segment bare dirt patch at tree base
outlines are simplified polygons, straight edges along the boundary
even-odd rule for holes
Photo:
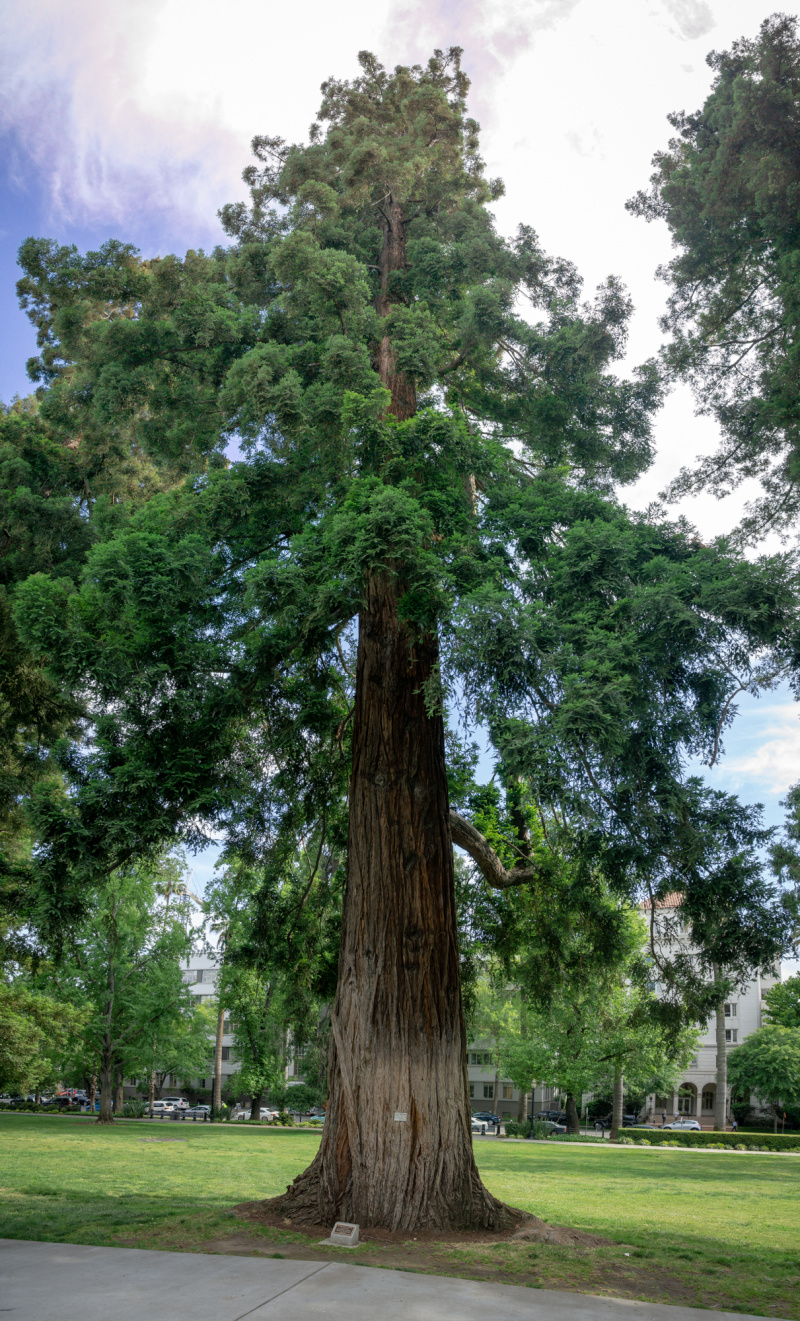
[[[380,1228],[361,1228],[359,1240],[363,1243],[383,1244],[416,1242],[460,1244],[482,1246],[511,1241],[516,1234],[521,1234],[529,1241],[569,1244],[592,1240],[593,1244],[607,1241],[574,1230],[549,1225],[529,1213],[510,1207],[503,1207],[512,1223],[502,1229],[479,1228],[466,1230],[438,1229],[391,1230]],[[303,1218],[284,1215],[282,1207],[275,1209],[276,1198],[268,1201],[254,1201],[242,1203],[232,1208],[231,1213],[237,1218],[278,1230],[306,1234],[315,1242],[329,1235],[332,1224],[310,1224]],[[534,1238],[537,1233],[543,1236]]]
[[[719,1307],[728,1301],[707,1296],[697,1282],[675,1277],[653,1263],[630,1261],[624,1254],[634,1251],[629,1246],[569,1227],[550,1225],[529,1215],[521,1232],[420,1232],[416,1237],[382,1230],[366,1230],[356,1250],[331,1246],[318,1241],[330,1233],[330,1226],[319,1226],[311,1233],[306,1225],[300,1232],[284,1221],[269,1225],[253,1211],[263,1204],[256,1202],[238,1206],[232,1214],[251,1223],[256,1232],[233,1232],[202,1243],[203,1252],[309,1261],[334,1260],[360,1266],[466,1278],[485,1282],[692,1306]]]

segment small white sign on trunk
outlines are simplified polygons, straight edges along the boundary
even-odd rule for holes
[[[394,1122],[407,1122],[407,1112],[401,1112],[397,1111],[399,1112],[394,1112]]]

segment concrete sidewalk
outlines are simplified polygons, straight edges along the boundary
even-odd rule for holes
[[[8,1315],[11,1321],[38,1321],[51,1316],[79,1317],[81,1321],[142,1321],[143,1316],[180,1321],[325,1321],[373,1321],[378,1314],[382,1321],[447,1321],[470,1316],[491,1315],[499,1321],[701,1321],[709,1315],[705,1310],[400,1272],[335,1262],[324,1263],[108,1248],[2,1239],[0,1243],[0,1316]],[[757,1321],[739,1313],[714,1313],[731,1321]]]

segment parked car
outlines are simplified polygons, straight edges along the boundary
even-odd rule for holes
[[[165,1103],[170,1105],[173,1109],[180,1110],[188,1110],[190,1105],[188,1100],[179,1096],[168,1096],[170,1097],[163,1098]]]
[[[677,1130],[702,1131],[701,1125],[696,1119],[688,1118],[682,1118],[661,1126],[665,1129],[672,1130]]]
[[[474,1114],[471,1121],[471,1132],[474,1134],[485,1135],[490,1126],[487,1120],[483,1119],[480,1119]]]
[[[552,1120],[544,1120],[539,1122],[548,1130],[547,1137],[555,1133],[565,1133],[568,1131],[566,1125]]]
[[[612,1128],[612,1115],[608,1115],[597,1118],[594,1123],[595,1130],[601,1130]],[[638,1116],[631,1114],[624,1114],[622,1117],[622,1127],[626,1128],[638,1126]]]
[[[152,1107],[154,1115],[165,1113],[171,1113],[174,1108],[173,1104],[165,1099],[163,1100],[155,1100]]]
[[[187,1109],[186,1114],[190,1117],[203,1118],[211,1113],[211,1106],[207,1104],[198,1104]]]
[[[326,1113],[325,1107],[318,1106],[314,1106],[307,1112],[311,1117],[324,1118]]]
[[[562,1110],[550,1109],[552,1110],[543,1110],[537,1113],[536,1119],[543,1121],[551,1121],[557,1123],[563,1123],[566,1119],[566,1111]]]
[[[491,1112],[485,1111],[483,1112],[473,1112],[472,1119],[487,1123],[488,1124],[499,1124],[500,1120],[499,1116]]]

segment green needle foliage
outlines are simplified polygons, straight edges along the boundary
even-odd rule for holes
[[[793,595],[783,561],[744,562],[697,542],[687,529],[631,516],[610,495],[610,483],[634,478],[650,459],[649,419],[661,396],[652,365],[623,381],[609,369],[624,347],[629,302],[613,279],[586,305],[573,267],[545,256],[527,227],[509,241],[496,234],[487,206],[500,187],[484,180],[475,124],[464,115],[466,81],[453,52],[422,69],[387,73],[368,55],[356,84],[329,83],[308,147],[256,138],[257,165],[246,171],[253,198],[222,213],[233,247],[147,263],[116,242],[85,258],[38,240],[24,246],[22,292],[40,331],[41,415],[60,438],[88,435],[119,456],[141,453],[154,464],[203,468],[210,453],[220,464],[151,499],[90,551],[80,586],[51,574],[32,574],[16,593],[18,626],[68,694],[85,700],[95,742],[69,758],[70,802],[38,801],[35,824],[44,845],[37,867],[90,868],[94,858],[123,859],[178,832],[198,844],[209,821],[259,857],[310,824],[344,791],[352,681],[344,658],[369,574],[388,571],[402,586],[399,610],[413,626],[441,630],[443,691],[486,725],[507,770],[533,784],[536,799],[574,805],[598,836],[614,838],[616,876],[646,872],[660,884],[698,883],[709,837],[727,831],[726,862],[761,840],[753,815],[681,778],[686,755],[709,755],[732,712],[730,671],[755,645],[787,652],[794,634]],[[406,260],[381,295],[381,214],[388,183],[406,199]],[[398,421],[375,367],[384,350],[416,392],[417,412]],[[221,453],[234,442],[242,456],[226,463]]]
[[[723,545],[704,545],[688,527],[628,513],[613,492],[647,468],[661,385],[653,363],[622,379],[612,368],[624,351],[630,301],[613,277],[586,303],[573,266],[545,255],[530,227],[507,239],[497,233],[489,207],[502,189],[484,174],[457,49],[420,67],[385,70],[367,53],[354,83],[329,82],[307,145],[255,138],[250,201],[223,209],[229,248],[148,261],[118,242],[85,257],[40,240],[24,245],[22,293],[40,336],[40,414],[63,445],[85,436],[96,452],[147,458],[163,487],[138,507],[133,501],[89,550],[78,581],[40,570],[14,588],[19,635],[68,701],[81,701],[91,738],[60,753],[70,796],[38,795],[29,818],[40,844],[30,870],[38,929],[51,934],[80,907],[80,885],[177,835],[198,846],[211,826],[225,834],[231,854],[263,867],[265,905],[290,878],[299,840],[341,815],[348,782],[357,616],[376,580],[394,583],[398,617],[412,638],[439,636],[439,661],[424,690],[430,712],[449,710],[486,727],[510,794],[493,855],[509,844],[504,886],[531,882],[542,896],[560,863],[542,828],[518,866],[522,809],[571,823],[577,884],[589,888],[593,858],[618,891],[683,889],[693,918],[713,910],[721,886],[730,901],[750,885],[764,838],[757,813],[685,776],[687,760],[717,757],[743,669],[754,691],[792,663],[796,653],[795,583],[785,557],[746,562]],[[769,888],[760,896],[774,946],[785,939],[784,911]],[[463,753],[451,744],[454,779]]]
[[[691,383],[701,411],[715,417],[723,433],[719,451],[682,472],[670,489],[674,497],[705,488],[723,497],[747,478],[758,477],[764,494],[750,505],[741,530],[748,539],[793,526],[800,507],[800,412],[798,408],[798,271],[800,252],[797,103],[800,92],[800,44],[795,16],[776,13],[764,21],[756,38],[736,40],[729,51],[711,53],[706,60],[715,74],[711,92],[699,111],[668,116],[678,135],[655,158],[650,193],[640,193],[627,205],[636,215],[667,221],[678,254],[659,272],[672,288],[662,326],[673,335],[664,357],[671,373]]]

